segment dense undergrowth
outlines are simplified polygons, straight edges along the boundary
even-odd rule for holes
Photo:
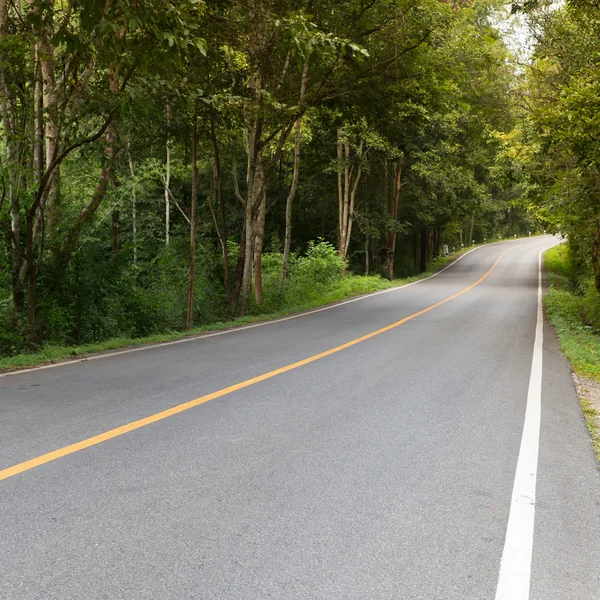
[[[544,258],[550,285],[545,301],[548,317],[558,332],[562,348],[572,364],[574,371],[578,374],[600,380],[600,296],[594,286],[592,278],[578,273],[566,245],[560,245],[547,251]]]
[[[258,321],[271,319],[356,296],[404,284],[426,276],[446,263],[451,258],[440,258],[422,275],[389,281],[378,275],[355,275],[347,270],[336,249],[328,242],[318,241],[309,244],[306,253],[291,255],[288,277],[283,293],[280,288],[280,278],[282,254],[277,252],[266,253],[263,258],[263,274],[264,296],[260,306],[251,298],[246,318],[228,319],[225,294],[218,289],[218,282],[210,278],[211,266],[207,260],[202,264],[196,292],[196,319],[201,325],[189,331],[182,331],[185,313],[185,270],[182,264],[179,273],[181,281],[177,280],[178,269],[176,264],[169,263],[171,256],[159,257],[161,267],[158,278],[145,287],[140,286],[141,277],[136,282],[122,277],[114,283],[110,295],[95,289],[85,300],[85,310],[75,301],[70,303],[72,314],[53,304],[49,310],[54,311],[50,319],[55,328],[50,334],[51,341],[35,352],[10,352],[10,328],[3,328],[0,337],[0,371],[28,367],[95,352],[145,344],[170,341],[215,330],[226,329]],[[84,334],[83,340],[77,343],[76,336]]]

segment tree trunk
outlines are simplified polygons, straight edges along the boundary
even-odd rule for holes
[[[342,140],[343,130],[341,127],[337,129],[337,160],[338,190],[338,238],[339,248],[340,252],[345,242],[343,238],[344,210],[344,191],[342,174],[343,154],[343,142]]]
[[[35,249],[34,226],[35,215],[32,211],[27,211],[26,232],[26,246],[25,250],[27,274],[27,305],[28,327],[27,343],[30,350],[35,350],[37,340],[36,331],[36,293],[37,265],[34,255]]]
[[[343,130],[340,126],[337,131],[338,185],[338,206],[339,228],[339,242],[338,255],[345,260],[348,255],[352,233],[352,225],[354,221],[354,208],[356,204],[356,196],[362,173],[362,166],[364,142],[362,139],[356,152],[358,160],[358,166],[350,166],[351,149],[349,141],[343,139]]]
[[[35,69],[34,108],[35,112],[34,139],[34,178],[37,184],[41,181],[44,169],[44,134],[43,111],[43,85],[41,68],[37,56],[37,48],[36,46]]]
[[[231,314],[242,314],[241,301],[241,292],[242,288],[246,249],[245,236],[245,225],[241,231],[238,257],[236,267],[234,274],[234,282],[231,288],[230,310]]]
[[[239,304],[240,316],[245,315],[246,301],[248,297],[252,280],[255,234],[255,220],[258,213],[259,204],[262,200],[262,187],[264,183],[263,163],[262,130],[263,124],[261,112],[259,109],[246,131],[247,172],[246,176],[247,188],[247,194],[245,204],[245,256],[241,295]],[[250,78],[251,95],[258,100],[259,106],[262,102],[261,87],[261,79],[259,75],[253,73]]]
[[[221,224],[220,228],[219,239],[221,244],[224,270],[224,287],[231,307],[233,300],[230,282],[229,265],[228,236],[222,175],[220,153],[219,145],[216,133],[215,122],[215,112],[211,109],[211,137],[213,142],[214,156],[214,171],[215,187],[219,208],[218,208]],[[215,218],[217,229],[219,229],[218,221]]]
[[[132,183],[132,231],[133,253],[133,263],[135,267],[137,264],[137,201],[136,186],[134,166],[131,153],[131,147],[130,140],[127,141],[128,161]]]
[[[244,263],[239,302],[239,316],[242,317],[245,315],[246,302],[250,287],[252,272],[253,244],[255,238],[254,233],[254,229],[252,215],[252,209],[249,196],[246,201],[244,228],[245,233],[244,242]]]
[[[299,178],[300,158],[301,128],[301,123],[302,119],[298,118],[295,124],[294,159],[292,182],[286,203],[284,248],[282,266],[280,281],[280,289],[283,292],[287,275],[287,271],[291,246],[292,222],[292,205],[298,185]],[[308,59],[306,59],[303,68],[300,93],[300,104],[303,103],[305,94],[308,76]]]
[[[414,272],[417,272],[418,266],[418,235],[415,233],[413,233],[413,264]]]
[[[468,243],[469,246],[473,244],[473,237],[475,218],[475,212],[472,213],[472,214],[470,226],[470,232],[469,236]]]
[[[58,113],[58,98],[56,86],[54,55],[54,47],[51,42],[48,27],[44,27],[40,37],[37,54],[40,62],[43,91],[44,125],[45,155],[45,167],[48,171],[57,154],[59,134]],[[48,191],[47,199],[48,229],[53,234],[59,222],[60,216],[60,166],[56,166],[47,185]],[[51,3],[50,19],[53,19],[54,0]]]
[[[365,274],[367,277],[370,273],[369,253],[369,249],[370,243],[368,229],[365,235]]]
[[[347,258],[351,237],[353,222],[355,214],[355,209],[356,197],[359,183],[361,179],[362,171],[362,164],[359,164],[356,170],[356,174],[350,194],[350,200],[348,212],[347,229],[345,241],[344,255],[343,258]],[[364,142],[361,139],[359,146],[358,155],[359,161],[362,160]]]
[[[339,224],[339,245],[338,252],[340,257],[345,260],[348,253],[351,236],[357,192],[362,172],[362,165],[364,141],[361,139],[357,152],[358,166],[350,166],[351,150],[350,142],[343,140],[343,129],[339,127],[337,132],[338,182],[338,200]]]
[[[595,228],[594,236],[592,246],[591,261],[594,274],[594,280],[595,286],[598,292],[600,292],[600,223],[596,223]]]
[[[0,39],[4,33],[5,25],[7,20],[8,14],[8,0],[0,0]]]
[[[186,326],[188,330],[192,328],[194,324],[194,295],[195,273],[196,243],[196,211],[197,205],[198,183],[197,150],[197,108],[195,108],[193,121],[192,138],[192,191],[190,221],[190,244],[189,263]]]
[[[344,158],[343,193],[343,198],[342,221],[339,254],[344,260],[346,257],[346,252],[348,229],[348,221],[350,198],[350,193],[351,169],[349,164],[350,158],[350,145],[346,141],[343,145],[344,151]]]
[[[168,246],[170,242],[170,197],[169,193],[170,187],[171,165],[171,156],[169,140],[167,138],[166,145],[166,169],[164,190],[165,206],[165,245]]]
[[[428,257],[429,243],[429,233],[427,229],[423,228],[421,232],[421,240],[420,263],[420,272],[422,273],[427,270]]]
[[[393,171],[393,187],[391,199],[388,205],[389,210],[388,215],[393,221],[397,221],[398,215],[399,202],[401,187],[401,182],[403,163],[401,158],[394,164]],[[388,231],[387,238],[386,258],[385,267],[386,273],[389,280],[393,279],[394,272],[395,254],[397,239],[397,230],[395,225]]]
[[[257,305],[261,304],[263,295],[262,278],[262,256],[264,237],[266,210],[266,188],[263,182],[260,202],[256,218],[255,227],[254,256],[254,284],[255,300]]]
[[[118,253],[120,246],[119,234],[120,222],[120,213],[118,209],[114,209],[112,212],[111,240],[111,242],[113,255],[116,255]]]

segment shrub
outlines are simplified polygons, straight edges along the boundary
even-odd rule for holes
[[[310,242],[305,256],[294,257],[290,262],[288,279],[285,290],[283,301],[285,307],[300,306],[317,300],[327,293],[331,288],[343,278],[346,265],[332,244],[321,239],[316,242]]]

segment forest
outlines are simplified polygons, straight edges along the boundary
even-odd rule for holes
[[[350,294],[375,290],[392,280],[424,273],[444,251],[549,230],[566,234],[582,285],[596,296],[600,286],[600,8],[591,1],[509,3],[493,0],[0,0],[0,358],[53,345],[77,345],[122,337],[135,338],[302,307],[322,300],[333,287]],[[526,52],[517,52],[508,40],[504,26],[513,21]]]

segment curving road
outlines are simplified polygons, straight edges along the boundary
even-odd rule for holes
[[[598,600],[600,591],[600,477],[566,362],[550,327],[538,315],[538,253],[557,242],[551,236],[490,245],[473,251],[440,274],[428,280],[293,318],[199,339],[0,377],[0,597],[4,600],[186,599],[451,600]]]

